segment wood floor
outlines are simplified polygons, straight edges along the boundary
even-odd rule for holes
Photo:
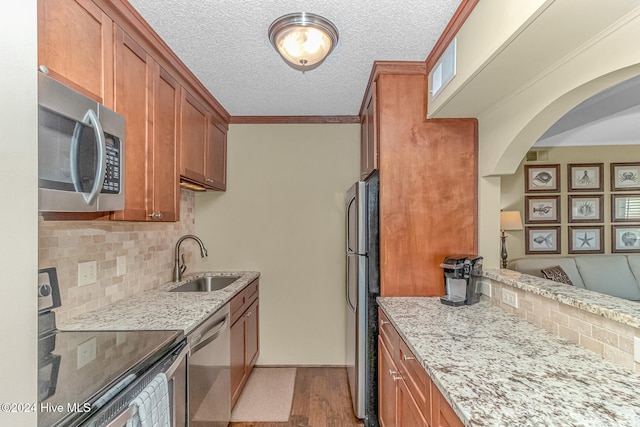
[[[288,422],[234,422],[229,424],[230,427],[363,427],[363,422],[355,417],[352,409],[347,377],[346,368],[334,367],[299,367],[297,370],[291,414]]]

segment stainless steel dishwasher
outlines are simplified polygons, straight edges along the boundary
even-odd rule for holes
[[[191,347],[191,352],[188,359],[189,419],[189,427],[225,427],[229,424],[231,411],[230,396],[230,313],[228,304],[210,317],[186,337]]]

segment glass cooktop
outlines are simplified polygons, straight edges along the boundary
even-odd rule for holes
[[[183,331],[57,331],[39,339],[38,392],[38,426],[74,426],[87,419],[120,390],[130,383],[184,338]]]

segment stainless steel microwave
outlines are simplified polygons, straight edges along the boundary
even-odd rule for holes
[[[39,71],[38,80],[38,154],[39,212],[81,212],[112,211],[124,209],[125,121],[124,117],[105,107],[99,103],[62,84]]]

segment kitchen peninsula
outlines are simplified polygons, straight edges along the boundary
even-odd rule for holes
[[[634,426],[640,422],[640,375],[626,370],[571,342],[558,337],[485,301],[470,306],[452,307],[441,304],[438,298],[417,297],[379,299],[381,309],[429,376],[433,383],[465,426],[603,426],[607,425]]]

